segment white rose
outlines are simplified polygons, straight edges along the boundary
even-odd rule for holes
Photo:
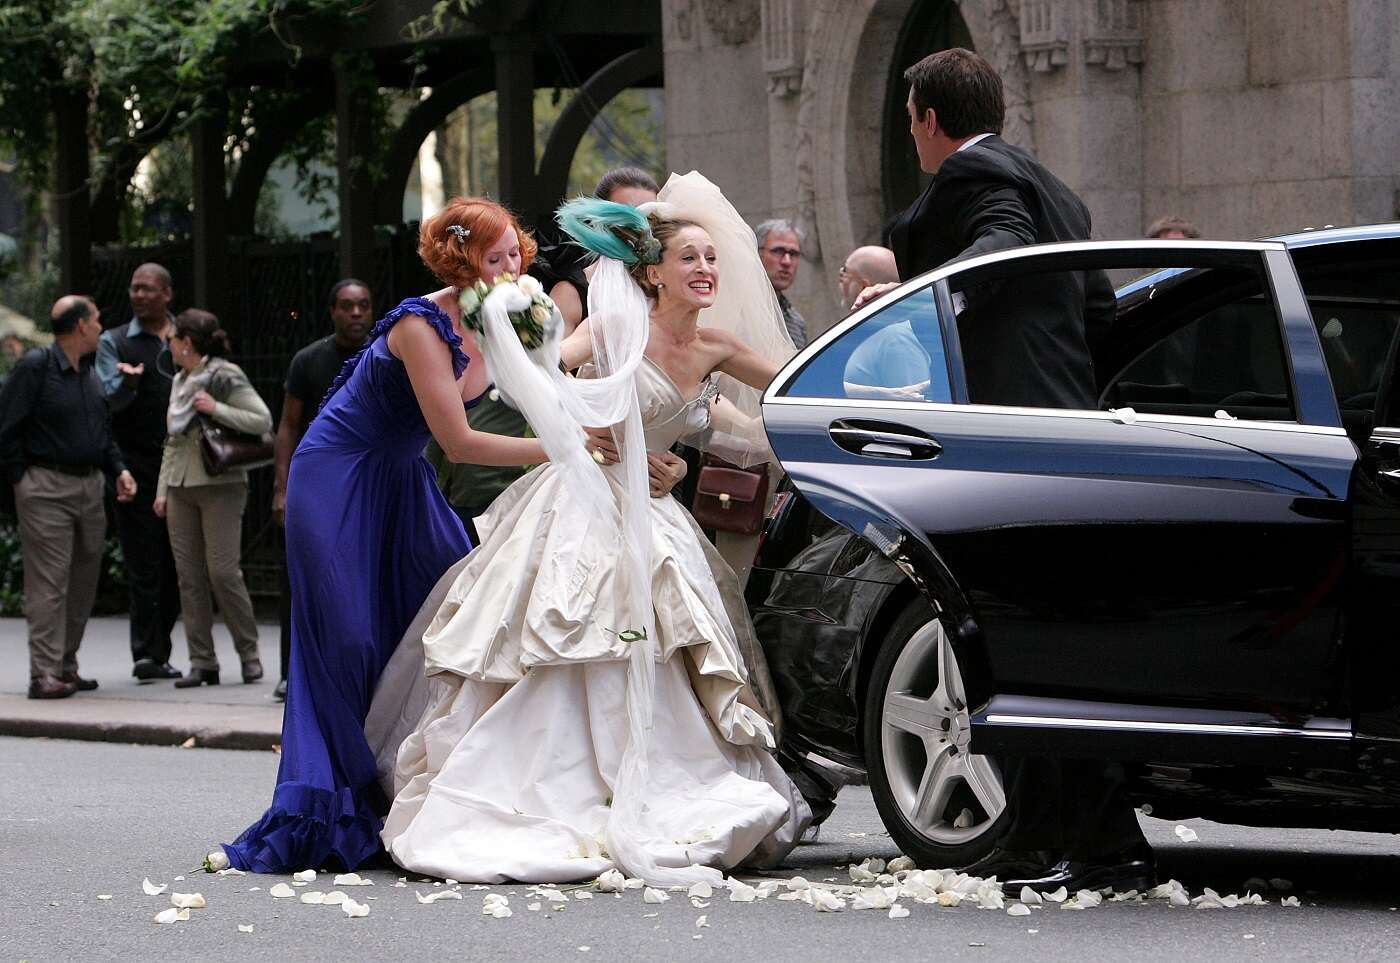
[[[540,304],[533,304],[530,309],[530,315],[535,322],[542,325],[549,321],[551,313],[547,308]]]
[[[221,849],[210,853],[205,857],[202,868],[207,872],[217,872],[228,868],[230,864],[228,857]]]
[[[518,288],[525,294],[532,299],[542,296],[544,292],[541,284],[537,279],[528,275],[521,277],[517,283]]]

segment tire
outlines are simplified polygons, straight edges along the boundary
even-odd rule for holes
[[[966,866],[990,852],[1007,825],[1008,817],[999,766],[993,757],[971,755],[965,751],[970,731],[962,677],[941,625],[929,603],[921,598],[901,613],[880,647],[862,703],[863,747],[872,793],[883,823],[899,847],[923,869]]]

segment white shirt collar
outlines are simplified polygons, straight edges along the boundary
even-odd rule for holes
[[[956,153],[970,148],[985,139],[994,135],[990,132],[985,132],[969,139],[957,148]]]

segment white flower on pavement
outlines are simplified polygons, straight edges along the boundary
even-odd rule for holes
[[[312,869],[307,869],[293,874],[293,880],[297,882],[307,883],[314,882],[317,877],[316,871]]]
[[[1026,916],[1031,915],[1031,911],[1030,906],[1023,903],[1014,903],[1006,909],[1007,915],[1012,916]]]
[[[367,904],[362,904],[357,902],[352,899],[347,898],[344,902],[340,904],[342,910],[347,917],[354,918],[360,918],[369,915],[369,908]]]
[[[458,891],[445,889],[425,896],[419,891],[415,890],[415,895],[419,904],[430,904],[445,899],[453,899],[460,900],[464,898]]]
[[[217,872],[229,868],[230,864],[227,855],[221,850],[216,850],[206,855],[202,865],[202,869],[207,872]]]
[[[890,907],[888,914],[888,919],[899,919],[908,917],[910,914],[908,909],[901,905],[896,903]]]
[[[1020,901],[1027,905],[1041,905],[1043,901],[1039,893],[1027,886],[1023,886],[1019,896]]]
[[[643,892],[643,902],[650,904],[659,904],[669,901],[670,897],[666,892],[652,887],[646,887]]]
[[[507,897],[498,893],[489,893],[483,897],[482,910],[482,915],[489,916],[499,919],[511,917],[513,913],[508,903]]]
[[[165,924],[173,922],[181,922],[188,921],[190,917],[189,909],[179,909],[172,907],[162,911],[155,915],[154,922],[158,924]]]
[[[350,897],[342,891],[336,890],[325,893],[322,901],[322,905],[343,905],[345,902],[350,901]]]
[[[269,889],[269,894],[274,898],[281,899],[294,897],[296,893],[294,889],[285,883],[278,883]]]
[[[180,909],[197,908],[205,908],[207,904],[204,896],[199,893],[190,894],[172,893],[170,899],[173,906]]]
[[[338,886],[367,886],[374,885],[373,880],[360,877],[357,873],[337,874],[333,879],[333,885]]]
[[[1051,892],[1042,894],[1043,900],[1055,903],[1062,903],[1068,898],[1068,892],[1064,885]]]
[[[168,884],[162,884],[158,886],[150,882],[149,878],[143,879],[142,888],[144,893],[149,896],[157,896],[163,894],[168,887]]]
[[[709,882],[701,881],[692,885],[687,892],[688,897],[695,899],[710,899],[713,895],[713,887]]]
[[[846,903],[829,890],[823,887],[810,889],[811,897],[811,903],[818,912],[835,912],[845,909]]]
[[[757,895],[755,888],[734,878],[728,878],[727,883],[729,890],[729,900],[733,902],[753,902]]]
[[[321,891],[309,891],[301,894],[299,898],[299,903],[310,905],[320,905],[324,903],[325,897],[325,893]]]

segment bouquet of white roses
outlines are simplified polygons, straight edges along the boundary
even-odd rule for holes
[[[480,334],[484,334],[484,324],[481,314],[481,305],[495,286],[505,283],[514,283],[532,302],[527,309],[508,313],[508,317],[525,350],[535,350],[544,343],[547,331],[556,317],[556,306],[536,279],[527,275],[516,280],[510,273],[501,273],[491,285],[480,279],[462,291],[459,298],[464,326]]]

